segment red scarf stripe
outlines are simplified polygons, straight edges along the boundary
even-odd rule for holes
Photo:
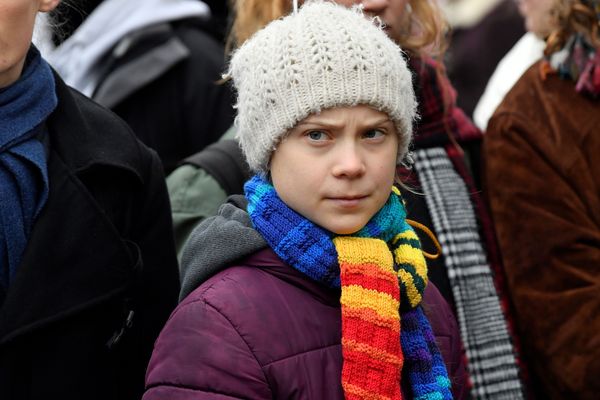
[[[397,394],[390,398],[395,399],[401,399],[400,387],[399,383],[401,378],[399,366],[394,364],[390,364],[383,361],[370,358],[359,352],[348,351],[344,351],[343,355],[345,366],[342,373],[342,383],[347,382],[361,389],[366,393],[383,397],[392,394]],[[354,377],[351,381],[347,378]]]
[[[389,273],[385,273],[377,266],[370,264],[356,265],[348,264],[344,264],[340,266],[344,272],[341,278],[343,281],[345,286],[357,285],[365,289],[373,290],[378,292],[390,294],[397,301],[401,300],[398,288],[398,278],[394,275]],[[364,268],[364,273],[359,270]]]
[[[341,297],[342,331],[342,352],[343,356],[342,383],[347,399],[401,400],[400,385],[403,357],[400,340],[400,290],[397,277],[393,267],[393,257],[386,243],[378,239],[337,237],[334,241],[338,255],[342,293]]]
[[[400,340],[396,341],[390,341],[389,338],[391,331],[389,328],[377,326],[361,319],[356,319],[352,318],[343,322],[342,331],[342,335],[346,340],[359,343],[363,343],[391,354],[400,354],[401,350],[400,345]],[[399,335],[399,331],[393,330],[392,332]],[[341,318],[345,318],[343,314]]]

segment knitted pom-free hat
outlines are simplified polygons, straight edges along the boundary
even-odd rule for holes
[[[229,73],[237,90],[237,137],[251,169],[255,172],[266,173],[271,154],[286,132],[308,116],[328,108],[365,104],[388,114],[395,124],[399,137],[398,161],[406,154],[412,135],[412,124],[416,114],[416,105],[411,76],[401,50],[373,20],[367,19],[358,8],[350,9],[325,1],[307,1],[299,12],[272,22],[249,39],[236,51],[231,60]]]

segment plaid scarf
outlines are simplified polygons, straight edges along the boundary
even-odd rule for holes
[[[476,398],[493,398],[518,399],[523,398],[522,387],[510,335],[496,290],[493,275],[481,243],[475,214],[465,184],[454,169],[445,151],[439,148],[416,150],[416,166],[426,198],[428,207],[432,212],[432,220],[442,248],[455,301],[461,333],[469,362],[468,366],[474,384],[473,393]]]
[[[443,146],[450,144],[471,142],[480,140],[482,136],[480,131],[470,120],[460,108],[456,107],[456,92],[445,75],[443,65],[431,58],[422,57],[410,59],[410,69],[415,72],[414,84],[419,106],[418,113],[420,117],[414,139],[414,147],[419,148]]]
[[[249,214],[255,227],[281,259],[309,277],[330,287],[341,287],[342,329],[342,385],[347,399],[401,399],[401,369],[405,366],[414,399],[451,399],[450,384],[444,362],[437,347],[431,327],[420,305],[427,280],[427,269],[416,234],[406,222],[406,213],[399,192],[395,188],[384,206],[361,230],[350,236],[337,236],[316,225],[291,209],[279,198],[273,186],[256,175],[245,186]]]
[[[415,167],[412,171],[404,170],[399,172],[411,185],[421,188],[437,236],[442,247],[443,260],[454,299],[454,304],[467,357],[467,364],[472,386],[471,395],[478,399],[523,399],[523,384],[518,372],[527,373],[518,356],[518,338],[512,335],[512,319],[491,219],[465,162],[464,154],[460,146],[478,146],[482,137],[481,133],[455,104],[456,93],[443,72],[443,67],[430,58],[412,58],[411,67],[416,73],[416,83],[421,117],[414,141]]]

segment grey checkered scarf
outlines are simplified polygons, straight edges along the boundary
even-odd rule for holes
[[[445,150],[440,147],[415,151],[415,166],[438,239],[441,244],[451,288],[453,292],[459,325],[468,360],[468,367],[473,386],[472,397],[478,399],[520,399],[524,397],[514,350],[496,289],[491,269],[482,246],[474,209],[466,186],[462,178],[455,170]]]

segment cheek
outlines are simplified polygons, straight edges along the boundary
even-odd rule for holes
[[[21,7],[0,7],[0,44],[3,56],[8,52],[14,55],[26,54],[31,42],[36,13],[29,8]],[[7,58],[6,55],[3,59]]]
[[[525,0],[520,0],[522,1],[518,1],[518,7],[519,11],[523,17],[527,18],[527,17],[529,14],[530,6],[529,1]]]
[[[407,9],[407,6],[409,2],[408,0],[391,0],[388,10],[390,10],[391,17],[393,17],[393,19],[397,21],[404,17]]]
[[[314,163],[302,156],[302,152],[287,143],[278,148],[273,155],[271,160],[270,167],[272,181],[280,197],[285,201],[293,201],[300,196],[305,195],[314,189],[311,185],[311,180],[315,174],[311,173],[315,169],[309,167]]]

